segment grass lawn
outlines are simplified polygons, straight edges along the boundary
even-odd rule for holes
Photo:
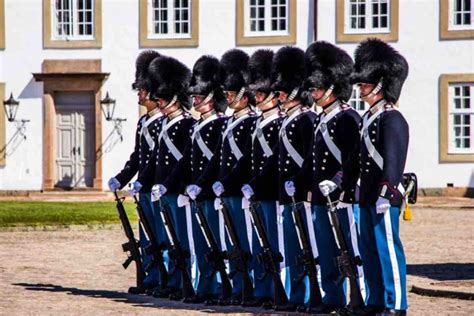
[[[117,210],[114,202],[36,202],[4,201],[0,203],[0,227],[37,226],[60,225],[108,224],[120,223]],[[124,204],[129,218],[132,224],[137,222],[137,217],[134,203],[130,202]]]

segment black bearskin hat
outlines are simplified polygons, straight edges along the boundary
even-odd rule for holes
[[[408,75],[409,66],[405,58],[389,45],[381,40],[373,38],[363,41],[357,48],[355,52],[355,60],[354,71],[351,76],[351,83],[366,83],[377,84],[383,77],[382,88],[386,100],[395,104],[399,98],[403,84]]]
[[[239,91],[242,87],[247,87],[248,83],[249,76],[248,69],[249,58],[248,54],[241,50],[237,49],[232,49],[225,52],[220,61],[222,69],[222,74],[224,89],[228,91]]]
[[[205,55],[199,58],[194,65],[190,85],[188,92],[191,95],[202,95],[207,96],[210,92],[214,92],[215,109],[219,112],[224,112],[227,106],[226,100],[221,83],[221,67],[219,61],[215,56]]]
[[[150,85],[150,95],[152,99],[160,98],[171,101],[174,95],[177,95],[178,99],[183,107],[189,109],[191,105],[190,99],[187,93],[191,74],[190,70],[182,63],[174,58],[165,56],[157,57],[151,62],[149,67]]]
[[[293,89],[302,87],[303,82],[305,78],[305,66],[304,51],[299,48],[291,46],[286,46],[279,49],[274,56],[272,64],[272,77],[273,83],[271,88],[275,91],[284,91],[288,93],[291,93]]]
[[[323,41],[319,41],[311,44],[306,50],[305,57],[308,78],[305,81],[304,88],[308,89],[312,87],[327,89],[332,85],[334,85],[333,93],[344,102],[350,99],[352,92],[352,84],[350,81],[350,77],[353,70],[353,62],[351,57],[343,50],[330,43]]]
[[[252,90],[261,92],[269,94],[272,91],[271,86],[271,79],[272,63],[274,52],[268,49],[260,49],[255,52],[250,58],[249,65],[250,79],[250,83],[249,88]]]
[[[141,89],[149,90],[148,73],[148,67],[152,60],[160,56],[158,52],[151,50],[147,50],[140,53],[136,60],[135,65],[136,69],[135,74],[135,80],[132,84],[132,89],[136,90]]]

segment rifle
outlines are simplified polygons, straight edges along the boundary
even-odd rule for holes
[[[314,258],[310,243],[309,238],[306,232],[305,225],[295,201],[294,197],[292,197],[292,216],[295,223],[298,240],[303,253],[298,258],[298,262],[305,268],[298,279],[302,280],[307,275],[309,279],[309,300],[308,305],[306,308],[306,312],[311,313],[316,313],[324,311],[325,307],[322,301],[322,297],[318,281],[317,270],[317,266],[319,263],[319,258]]]
[[[124,197],[119,197],[116,190],[114,192],[116,205],[121,223],[128,241],[122,245],[123,251],[127,253],[127,258],[123,264],[124,269],[127,269],[130,264],[134,261],[136,266],[136,277],[137,283],[136,287],[130,287],[128,290],[129,293],[140,294],[145,292],[144,284],[143,283],[145,276],[145,272],[142,265],[142,260],[139,247],[138,241],[136,240],[129,220],[123,205]]]
[[[339,278],[336,282],[340,283],[346,276],[349,280],[350,292],[350,301],[348,305],[350,311],[351,310],[361,308],[364,306],[364,300],[361,294],[361,289],[357,282],[358,276],[357,265],[361,266],[361,259],[350,254],[348,246],[340,225],[336,209],[329,195],[327,196],[328,206],[328,213],[330,222],[337,246],[341,254],[336,259],[337,265],[341,274]]]
[[[256,256],[260,264],[264,266],[265,272],[262,279],[268,274],[271,275],[274,286],[274,293],[273,308],[277,311],[283,311],[294,310],[293,306],[290,306],[280,275],[279,263],[283,261],[283,255],[279,252],[273,252],[260,215],[253,206],[253,203],[250,203],[250,210],[252,222],[259,242],[262,248],[262,252]]]
[[[166,248],[164,242],[157,244],[157,240],[154,232],[136,196],[134,196],[134,200],[136,205],[137,212],[139,216],[141,224],[149,240],[149,245],[144,248],[144,254],[151,256],[151,263],[145,267],[145,271],[149,272],[151,268],[154,264],[159,270],[160,286],[159,284],[160,289],[164,289],[167,287],[168,279],[168,273],[166,268],[164,262],[162,251]]]
[[[225,225],[230,241],[233,246],[233,251],[227,254],[227,258],[231,259],[236,261],[236,270],[230,272],[229,276],[231,279],[235,276],[237,272],[240,272],[242,276],[242,304],[253,298],[253,284],[249,274],[249,270],[247,262],[251,256],[249,252],[242,249],[242,247],[228,209],[225,205],[221,198],[221,205],[222,207],[220,211],[222,212]]]
[[[206,277],[211,277],[217,272],[219,272],[221,279],[222,295],[220,299],[223,302],[225,302],[231,298],[232,292],[232,287],[229,276],[226,271],[225,254],[221,250],[217,243],[215,236],[210,228],[207,220],[201,208],[196,201],[193,201],[194,205],[196,209],[196,216],[197,220],[209,249],[209,252],[205,256],[205,260],[213,266],[213,271]]]
[[[188,267],[186,260],[190,258],[190,253],[182,248],[175,229],[173,223],[171,215],[168,206],[160,201],[160,215],[162,219],[164,224],[165,230],[170,241],[171,247],[168,254],[171,260],[173,260],[174,265],[180,270],[181,276],[181,280],[182,294],[184,298],[191,298],[195,297],[195,292],[192,284],[192,280],[189,274]]]

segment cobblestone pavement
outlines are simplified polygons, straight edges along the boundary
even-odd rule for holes
[[[125,255],[120,246],[124,240],[124,236],[119,226],[109,226],[101,229],[92,229],[85,227],[74,227],[70,229],[25,231],[0,231],[0,314],[10,315],[25,314],[138,314],[142,315],[151,314],[182,315],[185,308],[186,314],[209,313],[255,313],[263,310],[224,307],[208,308],[202,305],[187,305],[143,296],[129,295],[125,291],[134,281],[134,268],[124,271],[121,265]],[[473,292],[474,274],[474,211],[466,209],[462,210],[425,208],[414,208],[413,213],[413,221],[401,223],[402,236],[409,266],[408,287],[416,286],[427,288]],[[474,301],[430,297],[409,293],[410,315],[431,315],[474,314]]]

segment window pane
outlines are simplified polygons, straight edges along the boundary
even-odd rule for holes
[[[468,148],[472,147],[470,145],[470,139],[468,138],[464,138],[464,148]]]
[[[461,139],[457,138],[456,140],[455,138],[455,147],[457,148],[461,148]]]
[[[281,19],[280,22],[280,30],[287,30],[286,24],[286,20],[285,19]]]
[[[186,20],[186,22],[189,18],[189,10],[187,9],[185,10],[183,10],[182,15],[183,20]]]
[[[250,0],[250,5],[252,6],[256,4],[256,0]]]
[[[464,127],[463,134],[465,136],[471,135],[470,134],[470,128],[471,127],[468,126]]]
[[[256,31],[256,21],[254,20],[253,19],[250,23],[250,27],[251,31]]]
[[[181,24],[179,23],[175,23],[175,31],[177,34],[181,33]]]
[[[372,6],[372,10],[373,10],[372,14],[377,15],[378,15],[378,9],[379,7],[377,3],[373,3]]]
[[[461,13],[457,13],[456,15],[455,13],[455,24],[458,25],[462,24],[462,15]]]
[[[464,124],[466,125],[470,125],[470,115],[463,115],[464,119]]]
[[[276,5],[277,4],[277,0],[272,0],[272,5]]]
[[[263,7],[259,7],[258,12],[258,17],[260,18],[264,18],[265,14],[264,16],[264,9]]]
[[[280,0],[280,5],[286,5],[286,0]]]
[[[361,15],[365,15],[365,4],[359,4],[359,14]]]
[[[454,90],[455,96],[459,96],[460,94],[460,90],[461,92],[460,87],[455,87]]]
[[[461,123],[461,119],[460,115],[454,115],[454,123],[455,125],[459,125]]]
[[[174,19],[176,20],[180,20],[180,10],[175,10],[174,18],[175,17]]]
[[[357,13],[357,6],[356,4],[352,4],[351,6],[350,13],[352,15],[356,15]]]
[[[259,0],[259,5],[262,6],[265,4],[265,2],[264,4],[265,0]]]
[[[459,98],[455,98],[457,99],[454,99],[455,107],[456,109],[460,109],[461,107],[461,100]]]
[[[381,6],[381,14],[387,14],[388,8],[387,3],[383,3],[379,6]]]
[[[379,26],[378,22],[378,18],[377,17],[373,17],[372,20],[373,26],[374,28],[378,28]]]
[[[381,19],[380,27],[385,28],[388,26],[388,20],[386,16],[382,16]]]
[[[364,27],[365,29],[365,17],[361,17],[359,20],[359,24],[358,27],[363,29]]]
[[[274,31],[278,30],[278,21],[275,19],[273,19],[272,22],[272,30]]]
[[[277,7],[272,7],[271,13],[272,17],[277,17],[278,15],[278,11]]]
[[[90,35],[94,34],[92,32],[92,24],[87,24],[86,27],[86,35]]]
[[[256,11],[255,7],[251,7],[250,12],[250,16],[251,18],[255,18],[256,16]]]
[[[280,17],[286,17],[286,8],[287,7],[284,6],[280,7]]]
[[[92,9],[92,0],[86,0],[86,8],[88,9]]]
[[[460,127],[456,127],[454,128],[455,134],[456,138],[457,137],[461,136],[461,129]]]
[[[189,34],[189,23],[184,23],[183,26],[183,33],[187,34],[188,32]]]
[[[264,31],[264,22],[263,20],[259,20],[258,24],[259,26],[258,30],[260,31]]]
[[[468,98],[466,98],[462,101],[464,101],[463,104],[464,105],[463,108],[468,109],[470,108],[470,99]]]
[[[470,13],[464,13],[464,19],[463,24],[466,25],[470,25],[471,23],[471,17]]]

